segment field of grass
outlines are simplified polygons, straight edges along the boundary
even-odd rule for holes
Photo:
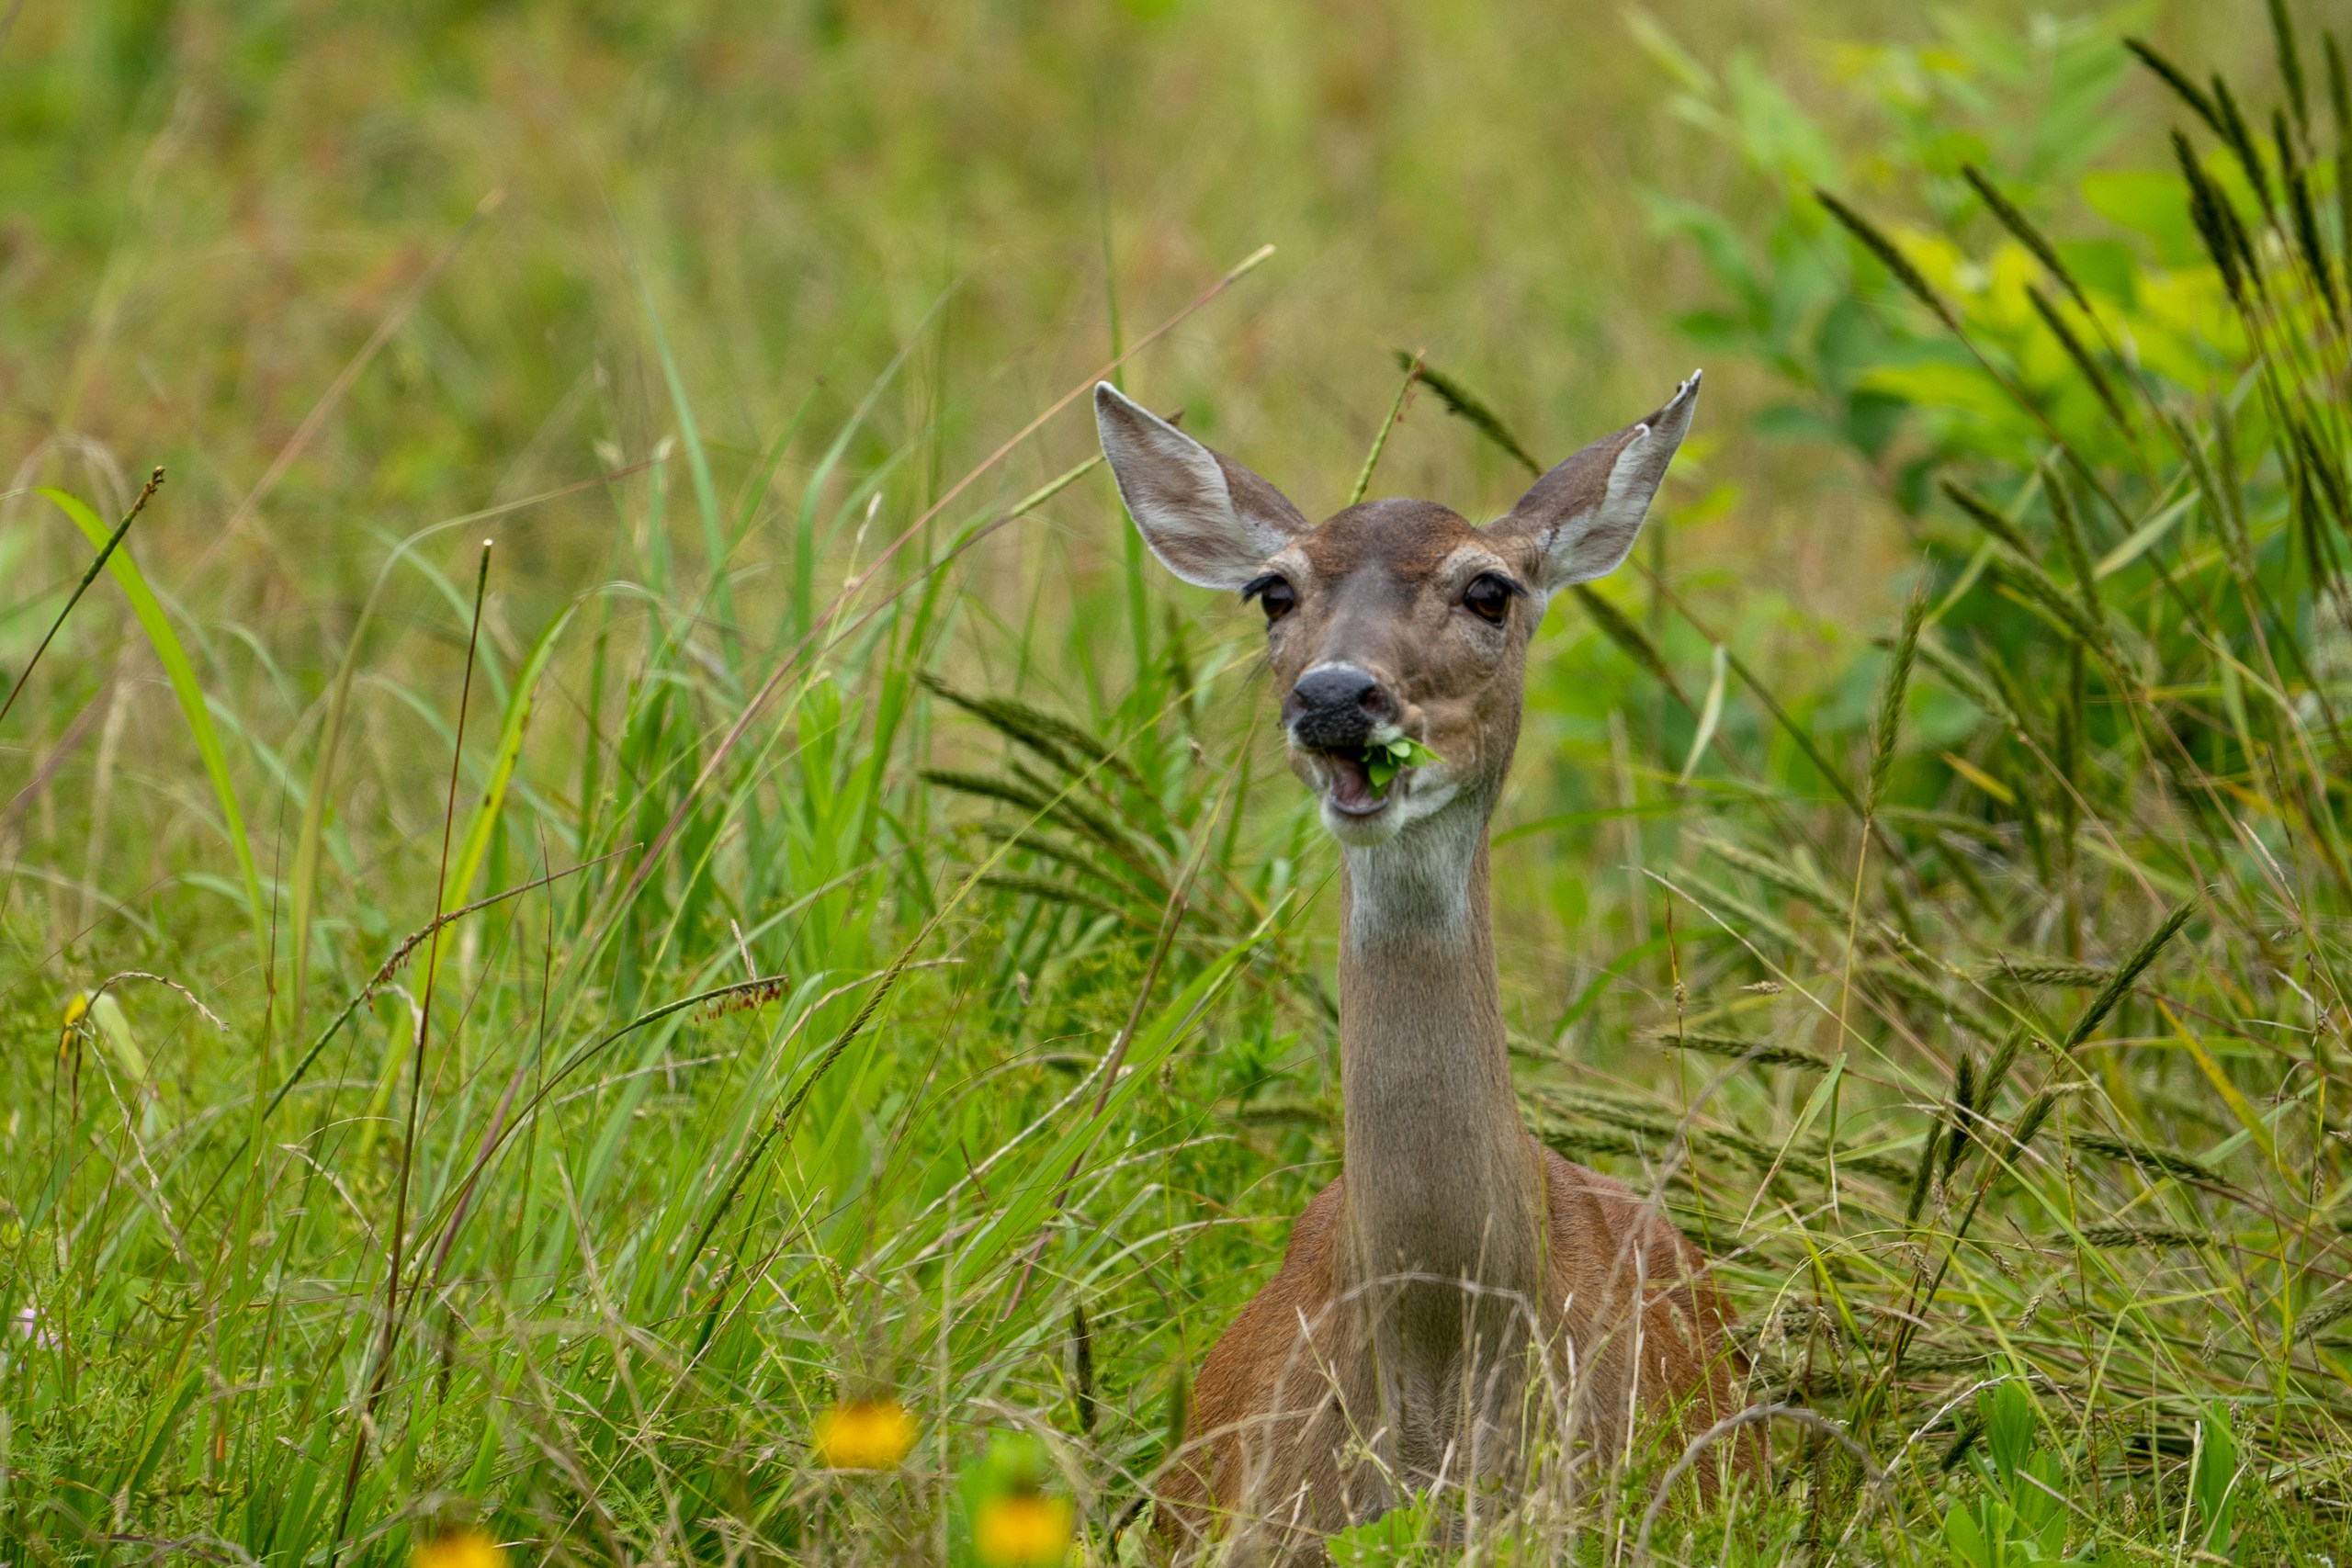
[[[1909,18],[1844,0],[1644,9],[1126,4],[30,4],[0,10],[0,1562],[386,1562],[495,1539],[512,1562],[1021,1563],[1137,1561],[1141,1514],[1196,1366],[1340,1161],[1329,850],[1268,725],[1253,617],[1151,565],[1095,462],[1082,393],[1103,372],[1324,512],[1348,494],[1413,353],[1428,356],[1375,483],[1491,516],[1548,460],[1648,408],[1697,362],[1709,399],[1634,563],[1544,629],[1496,866],[1504,991],[1531,1127],[1652,1192],[1718,1260],[1777,1433],[1772,1487],[1653,1509],[1657,1465],[1575,1474],[1440,1547],[1409,1510],[1333,1547],[1340,1562],[2352,1562],[2352,732],[2351,158],[2341,18],[2293,3],[2043,12],[2006,3]]]

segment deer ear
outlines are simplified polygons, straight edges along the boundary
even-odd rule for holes
[[[1198,586],[1236,591],[1259,575],[1264,562],[1310,525],[1271,483],[1206,447],[1128,399],[1105,381],[1095,389],[1095,408],[1101,444],[1127,510],[1153,553],[1180,579]]]
[[[1645,419],[1591,444],[1562,461],[1538,480],[1508,514],[1486,530],[1494,538],[1522,540],[1533,546],[1535,572],[1544,593],[1600,577],[1615,570],[1630,553],[1652,499],[1690,423],[1701,375],[1695,370],[1664,406]]]

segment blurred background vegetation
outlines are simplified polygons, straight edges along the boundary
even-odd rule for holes
[[[895,354],[909,355],[851,457],[867,467],[919,432],[926,451],[899,483],[933,491],[1104,356],[1113,319],[1148,326],[1261,243],[1280,248],[1252,286],[1135,367],[1130,379],[1317,503],[1341,496],[1387,399],[1390,345],[1428,349],[1554,452],[1654,403],[1695,357],[1676,321],[1695,305],[1698,255],[1660,231],[1661,197],[1754,216],[1787,175],[1894,178],[1883,136],[1943,140],[1947,163],[1974,145],[2041,178],[2098,161],[2152,95],[2104,61],[2097,91],[2061,77],[2060,41],[2090,25],[2022,6],[1958,8],[1894,27],[1882,7],[1815,3],[1720,7],[1677,28],[1714,69],[1753,148],[1736,148],[1673,107],[1679,85],[1609,8],[1138,6],[20,6],[6,52],[8,444],[28,454],[63,432],[172,468],[178,513],[209,556],[198,590],[254,608],[283,577],[313,600],[356,597],[374,561],[355,519],[395,531],[587,477],[598,439],[639,458],[675,424],[650,342],[649,302],[692,385],[706,439],[741,469],[799,414],[806,429],[784,461],[805,471]],[[1742,490],[1736,536],[1804,522],[1744,557],[1779,589],[1833,592],[1817,541],[1872,533],[1849,476],[1729,434],[1766,391],[1753,370],[1718,359],[1712,452]],[[605,569],[615,532],[610,499],[593,493],[506,524],[502,543],[548,602]],[[504,197],[233,537],[215,543],[195,519],[234,514],[334,379],[493,190]],[[1514,468],[1416,420],[1386,457],[1389,484],[1493,509],[1516,494]],[[2181,7],[2157,35],[2189,57],[2233,66],[2262,40],[2216,10]],[[1086,447],[1083,418],[1057,423],[1002,486],[1043,479]],[[1066,533],[1081,571],[1119,555],[1091,514]],[[1029,542],[1016,535],[982,568],[1017,581]]]
[[[1119,1555],[1194,1365],[1337,1162],[1328,935],[1333,867],[1264,725],[1250,618],[1148,566],[1073,405],[999,449],[1102,367],[1321,514],[1346,496],[1412,352],[1472,392],[1542,461],[1628,421],[1702,363],[1707,399],[1636,565],[1540,637],[1498,886],[1506,992],[1532,1119],[1557,1145],[1654,1186],[1725,1264],[1767,1393],[1832,1413],[1897,1477],[1885,1502],[1829,1448],[1786,1440],[1778,1491],[1668,1531],[1685,1560],[1775,1561],[1849,1548],[1913,1562],[2272,1553],[2341,1540],[2345,1413],[2339,949],[2344,485],[2342,89],[2316,6],[1282,5],[23,3],[0,33],[0,671],[13,684],[153,466],[169,475],[1,726],[0,1077],[0,1531],[13,1561],[388,1559],[467,1521],[550,1559],[967,1561],[990,1487],[1066,1495],[1088,1561]],[[1376,489],[1498,513],[1529,475],[1423,386],[1384,453]],[[844,1403],[899,1405],[922,1435],[888,1476],[848,1476],[808,1435]],[[1613,1562],[1648,1495],[1635,1477],[1534,1540]],[[2183,94],[2125,51],[2128,34],[2188,72]],[[1262,244],[1272,256],[1153,336]],[[2171,130],[2214,192],[2198,218]],[[438,912],[526,889],[418,942]]]

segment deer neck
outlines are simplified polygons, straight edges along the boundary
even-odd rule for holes
[[[1467,800],[1376,846],[1351,846],[1345,852],[1339,976],[1347,1206],[1358,1282],[1414,1272],[1534,1295],[1542,1280],[1541,1167],[1520,1120],[1510,1078],[1489,909],[1486,810]]]

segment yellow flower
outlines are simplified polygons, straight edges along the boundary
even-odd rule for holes
[[[989,1499],[979,1507],[975,1523],[975,1543],[979,1559],[989,1568],[1057,1568],[1064,1561],[1071,1539],[1072,1506],[1067,1499],[1049,1497],[1032,1492],[1019,1492]]]
[[[812,1438],[820,1462],[829,1468],[846,1470],[885,1470],[896,1467],[911,1449],[918,1436],[915,1419],[898,1403],[888,1399],[843,1401],[829,1408],[818,1417]]]
[[[90,1009],[89,998],[86,992],[77,991],[68,999],[63,1011],[60,1048],[61,1059],[65,1055],[70,1045],[74,1031],[88,1015]]]
[[[410,1568],[503,1568],[506,1554],[481,1530],[469,1528],[439,1533],[424,1540],[412,1550]]]

